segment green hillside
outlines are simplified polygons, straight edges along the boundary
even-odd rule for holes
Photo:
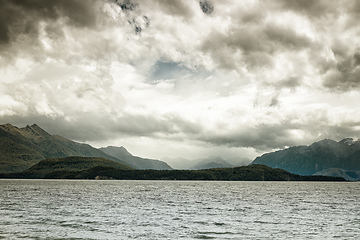
[[[14,173],[0,174],[0,177],[19,178],[44,178],[45,175],[58,171],[63,172],[74,172],[86,170],[99,166],[104,167],[109,167],[113,169],[120,170],[129,170],[134,169],[126,165],[110,160],[98,157],[86,157],[72,156],[74,157],[53,158],[42,160],[38,163],[26,170],[20,173]]]
[[[94,157],[100,157],[112,160],[129,166],[134,167],[131,163],[127,163],[121,160],[111,156],[98,149],[91,147],[90,145],[78,143],[56,135],[51,135],[35,124],[23,128],[19,128],[10,124],[0,125],[0,172],[6,173],[19,172],[29,168],[43,159],[52,158],[73,156]]]
[[[0,172],[8,172],[6,173],[15,172],[19,172],[32,166],[44,158],[42,155],[26,146],[15,142],[7,138],[0,138]]]

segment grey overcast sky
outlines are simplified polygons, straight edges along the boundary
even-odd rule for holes
[[[196,158],[218,155],[225,157],[254,157],[263,153],[293,145],[308,144],[326,138],[337,140],[347,137],[359,137],[360,130],[360,1],[352,0],[274,0],[268,1],[258,0],[129,0],[0,0],[0,124],[11,123],[19,127],[36,123],[51,134],[58,134],[76,141],[88,143],[96,147],[112,145],[125,147],[133,154],[151,158],[174,157]]]

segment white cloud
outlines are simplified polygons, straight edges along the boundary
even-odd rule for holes
[[[318,1],[314,2],[284,1],[208,1],[214,7],[211,13],[202,10],[199,1],[131,1],[125,6],[122,1],[69,1],[69,7],[65,3],[54,1],[40,1],[41,8],[30,3],[1,2],[0,7],[17,13],[20,18],[9,17],[0,21],[0,94],[0,119],[2,123],[29,124],[36,122],[50,132],[97,145],[123,145],[136,154],[152,157],[175,156],[184,155],[198,157],[203,154],[247,155],[253,157],[259,153],[298,144],[307,144],[325,137],[337,139],[359,135],[360,113],[356,105],[360,99],[360,39],[358,35],[359,27],[356,23],[359,17],[357,1]],[[20,16],[27,21],[27,26]]]

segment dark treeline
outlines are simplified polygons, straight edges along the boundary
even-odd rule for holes
[[[42,176],[37,173],[35,174],[30,171],[25,171],[20,173],[0,174],[0,177],[5,178],[33,178],[56,179],[106,179],[129,180],[206,180],[229,181],[345,181],[343,178],[322,176],[304,176],[293,174],[281,169],[276,169],[261,165],[250,165],[252,166],[247,166],[232,168],[209,169],[203,170],[126,170],[103,166],[97,166],[86,170],[74,171],[63,170],[46,173]]]

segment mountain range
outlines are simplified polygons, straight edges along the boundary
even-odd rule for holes
[[[129,156],[122,159],[117,158],[106,153],[87,144],[78,143],[57,135],[51,135],[35,124],[27,126],[23,128],[19,128],[10,124],[5,124],[0,126],[0,172],[8,173],[13,172],[20,172],[31,167],[41,160],[49,158],[54,158],[74,156],[91,157],[99,157],[117,162],[131,167],[137,169],[146,169],[148,165],[151,165],[151,169],[171,169],[167,164],[157,160],[143,159],[139,157],[134,157],[128,152]],[[142,166],[141,162],[150,162],[152,163]],[[134,163],[131,161],[135,159]]]
[[[219,168],[229,168],[248,165],[251,161],[250,159],[246,158],[234,158],[226,159],[226,160],[219,156],[211,156],[213,157],[202,158],[191,160],[179,157],[180,158],[172,158],[166,157],[162,159],[164,161],[168,163],[172,168],[177,169],[185,169],[198,170],[202,169]]]
[[[90,168],[99,166],[104,163],[104,167],[109,167],[117,169],[120,166],[125,166],[133,169],[162,170],[183,169],[198,170],[216,168],[231,168],[248,164],[251,160],[243,158],[229,159],[225,160],[220,157],[211,157],[193,160],[189,160],[182,158],[164,158],[166,162],[158,160],[138,157],[134,156],[123,147],[119,147],[111,146],[98,149],[86,144],[78,143],[57,135],[51,135],[35,124],[23,128],[19,128],[10,124],[0,125],[0,173],[19,173],[31,168],[40,162],[43,164],[44,159],[60,159],[64,171],[74,171],[64,166],[65,163],[69,163],[70,159],[61,159],[68,157],[89,157],[80,159],[70,158],[87,169],[76,169],[82,172]],[[312,144],[308,146],[296,146],[281,150],[265,154],[256,158],[250,165],[258,164],[285,170],[291,173],[302,175],[317,175],[341,177],[351,181],[360,181],[360,141],[351,138],[347,138],[337,142],[330,139],[326,139]],[[115,161],[119,166],[111,166]],[[52,168],[52,172],[58,170]],[[99,165],[94,166],[94,162]],[[107,161],[110,160],[111,164]],[[171,166],[166,163],[167,161]]]
[[[330,139],[326,139],[314,143],[308,146],[296,146],[270,153],[267,153],[255,159],[251,164],[262,164],[274,168],[280,168],[292,173],[303,175],[316,175],[339,176],[343,177],[348,180],[359,180],[360,174],[360,141],[350,138],[346,138],[337,142]]]

